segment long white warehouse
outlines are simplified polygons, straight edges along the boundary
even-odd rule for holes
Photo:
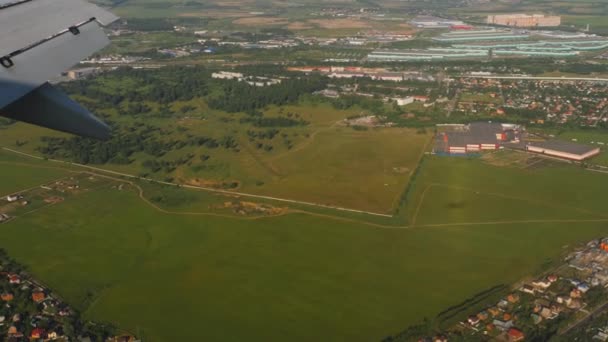
[[[564,141],[554,140],[548,140],[550,141],[529,143],[525,146],[528,152],[538,153],[560,158],[577,161],[581,161],[592,157],[600,153],[600,148],[581,144]]]

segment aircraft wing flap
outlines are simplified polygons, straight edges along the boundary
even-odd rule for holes
[[[107,25],[118,19],[115,15],[92,4],[79,0],[0,0],[0,45],[0,56],[3,56],[55,34],[72,26],[86,21],[93,17],[103,25]]]
[[[110,128],[94,116],[89,111],[47,83],[45,84],[2,109],[2,115],[9,118],[57,130],[78,135],[104,140],[109,138]]]
[[[109,41],[103,30],[97,23],[93,21],[79,27],[80,34],[74,35],[68,32],[11,58],[14,64],[11,68],[0,67],[0,108],[9,104],[33,90],[37,88],[51,78],[56,76],[107,45]]]

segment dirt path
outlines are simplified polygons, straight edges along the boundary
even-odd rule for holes
[[[431,187],[432,189],[433,184],[430,184],[426,186],[426,187],[423,191],[420,199],[417,206],[413,216],[412,217],[412,225],[414,225],[416,224],[416,220],[423,203],[425,198],[426,194]]]
[[[298,145],[294,148],[269,158],[269,162],[273,162],[277,160],[281,159],[295,152],[301,151],[303,149],[309,146],[314,142],[315,138],[319,133],[330,130],[336,127],[339,121],[335,122],[328,127],[323,127],[316,130],[312,133],[310,135],[304,142]]]
[[[273,176],[278,177],[283,177],[273,164],[267,165],[265,161],[260,158],[253,149],[249,141],[245,141],[242,145],[257,165],[269,173]]]
[[[396,211],[399,204],[399,202],[404,193],[408,188],[410,186],[410,182],[412,181],[411,177],[413,176],[413,172],[418,168],[424,157],[424,156],[428,149],[430,144],[434,141],[433,136],[432,134],[431,136],[424,146],[420,154],[415,167],[409,177],[404,189],[399,193],[396,195],[391,205],[391,212],[395,212]]]
[[[353,209],[310,202],[296,200],[269,196],[224,190],[198,186],[180,184],[156,180],[148,178],[139,177],[135,175],[114,171],[92,166],[52,159],[45,159],[41,157],[18,151],[9,148],[3,147],[3,150],[40,160],[47,160],[51,162],[83,168],[92,171],[96,171],[108,174],[147,181],[159,184],[209,192],[231,195],[282,202],[308,206],[320,208],[337,210],[347,212],[390,218],[393,216],[385,214],[362,210]]]

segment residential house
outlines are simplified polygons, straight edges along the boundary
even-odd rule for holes
[[[46,296],[44,293],[45,292],[37,291],[32,293],[32,300],[37,303],[39,303],[45,300]]]
[[[571,309],[579,309],[582,307],[582,303],[580,299],[575,298],[571,298],[567,301],[566,302],[566,306]]]
[[[536,294],[535,293],[535,289],[531,285],[525,284],[521,289],[522,292],[528,293],[532,295]]]
[[[30,339],[39,339],[44,338],[44,330],[41,328],[34,328],[31,333],[30,337],[32,338]]]
[[[10,336],[18,334],[18,332],[17,328],[13,325],[14,326],[10,326],[8,330],[8,335]]]
[[[543,279],[543,280],[536,281],[532,283],[533,286],[539,289],[546,290],[552,284],[547,279]]]
[[[606,341],[608,340],[608,334],[604,333],[606,332],[599,331],[597,334],[592,337],[593,340]]]
[[[3,293],[0,295],[0,299],[1,297],[2,301],[4,301],[8,302],[13,300],[14,299],[14,295],[10,293]]]
[[[546,307],[544,307],[540,312],[541,317],[542,317],[549,320],[556,318],[558,315],[548,308]]]
[[[491,317],[496,317],[501,314],[501,311],[496,307],[492,307],[488,309],[488,312],[493,316]]]
[[[582,296],[582,291],[580,289],[576,288],[572,290],[571,289],[570,296],[572,298],[581,298]]]
[[[577,287],[577,289],[581,291],[582,293],[586,293],[590,288],[588,284],[583,282],[584,283],[580,283]]]
[[[511,303],[515,303],[519,302],[520,298],[518,294],[514,293],[507,295],[507,300]]]
[[[482,321],[484,321],[489,318],[487,317],[489,316],[488,312],[484,310],[484,311],[479,312],[477,315],[478,319]]]
[[[8,276],[10,285],[11,284],[20,284],[21,282],[21,280],[19,276],[14,274]]]
[[[509,302],[503,299],[501,299],[497,304],[497,305],[499,308],[504,310],[504,309],[508,308],[509,304]]]
[[[448,342],[448,338],[444,335],[438,334],[440,335],[436,335],[433,339],[434,342]]]
[[[520,330],[516,328],[510,328],[507,334],[509,338],[509,341],[517,342],[518,341],[522,341],[525,337],[524,333]]]
[[[20,198],[20,196],[18,195],[10,195],[6,197],[6,200],[9,202],[15,202],[19,200]]]
[[[495,319],[492,323],[496,328],[502,331],[506,331],[512,327],[513,327],[514,324],[513,323],[511,320],[507,321],[503,321],[501,320]]]

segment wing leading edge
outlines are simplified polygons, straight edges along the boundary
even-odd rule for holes
[[[109,128],[84,108],[50,85],[47,80],[58,75],[107,45],[109,41],[101,27],[114,21],[118,18],[96,6],[78,0],[24,0],[18,1],[0,0],[0,32],[5,32],[0,37],[0,115],[14,119],[74,134],[102,139],[109,138]]]

